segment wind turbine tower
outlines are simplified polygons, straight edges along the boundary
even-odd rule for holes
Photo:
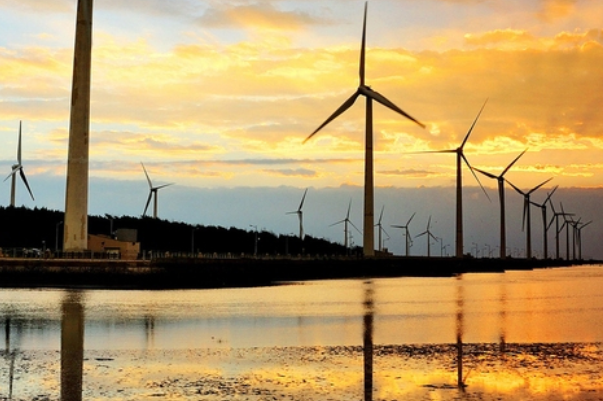
[[[347,250],[349,247],[349,235],[350,237],[349,229],[349,225],[350,225],[355,229],[361,234],[362,234],[358,228],[353,224],[349,217],[350,217],[351,205],[351,200],[350,200],[346,216],[346,218],[330,225],[329,227],[335,226],[335,225],[339,224],[344,223],[344,246]]]
[[[366,100],[365,156],[364,204],[363,249],[364,256],[374,256],[375,252],[374,245],[374,182],[373,159],[373,125],[372,102],[373,100],[409,119],[424,128],[424,125],[403,111],[389,100],[365,84],[365,65],[366,31],[367,2],[365,2],[362,37],[361,44],[359,68],[359,77],[360,81],[356,92],[349,98],[330,116],[313,132],[303,141],[305,143],[324,127],[352,106],[359,96],[364,96]]]
[[[19,127],[19,132],[17,152],[17,163],[12,166],[12,170],[10,174],[6,177],[4,181],[11,177],[11,199],[10,204],[13,208],[15,206],[16,198],[16,176],[18,172],[29,193],[32,199],[35,200],[32,192],[29,185],[23,169],[22,160],[22,125],[20,120]]]
[[[548,230],[550,227],[547,220],[547,209],[546,205],[549,200],[558,187],[559,186],[555,186],[551,192],[546,197],[542,204],[539,204],[535,202],[531,201],[529,202],[533,205],[541,208],[542,217],[543,225],[543,259],[548,259]]]
[[[412,238],[410,237],[409,226],[410,223],[414,217],[416,213],[413,213],[412,215],[407,222],[406,225],[392,225],[393,228],[397,228],[404,229],[405,231],[405,248],[406,254],[405,256],[409,257],[409,250],[412,242]]]
[[[90,99],[91,65],[93,0],[78,0],[73,72],[71,109],[67,169],[66,192],[64,224],[64,251],[85,251],[88,247],[88,198]]]

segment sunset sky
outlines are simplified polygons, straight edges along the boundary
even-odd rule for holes
[[[319,188],[363,185],[364,99],[305,144],[303,140],[357,89],[358,63],[364,1],[352,0],[312,1],[182,0],[94,0],[90,176],[96,179],[145,182],[140,162],[144,162],[156,183],[176,182],[179,186],[200,188],[270,187]],[[379,105],[375,105],[375,184],[379,187],[453,187],[455,170],[454,155],[410,155],[415,151],[457,148],[484,101],[489,100],[464,150],[471,164],[496,174],[523,150],[529,149],[506,177],[521,188],[530,188],[553,176],[550,186],[599,188],[603,180],[603,28],[603,2],[596,0],[372,0],[368,2],[366,83],[426,125],[425,130]],[[21,197],[26,205],[49,206],[64,200],[47,201],[33,183],[65,177],[76,0],[0,0],[0,164],[7,175],[15,160],[19,120],[23,120],[23,154],[25,171],[38,198],[36,204]],[[9,201],[9,181],[3,184],[3,205]],[[495,181],[483,178],[482,184],[494,189]],[[466,171],[465,183],[477,185]],[[137,201],[142,209],[146,196],[144,192]]]

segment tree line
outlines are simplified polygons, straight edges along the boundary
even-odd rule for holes
[[[302,242],[298,237],[290,235],[279,235],[266,231],[248,231],[233,227],[227,228],[216,226],[193,225],[185,223],[147,217],[117,216],[107,215],[103,216],[89,216],[88,223],[89,234],[112,236],[117,229],[137,229],[137,238],[141,245],[141,251],[154,251],[188,253],[193,252],[225,254],[229,253],[234,255],[245,254],[272,255],[301,254],[345,255],[347,251],[344,246],[324,239],[306,236]],[[5,249],[15,248],[62,249],[63,224],[64,212],[40,208],[13,207],[0,207],[0,248]],[[355,248],[353,252],[358,253],[360,248]]]

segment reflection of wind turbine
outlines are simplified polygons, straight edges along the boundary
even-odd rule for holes
[[[153,197],[153,218],[157,219],[158,190],[168,186],[173,185],[173,183],[170,183],[154,187],[149,176],[145,167],[141,162],[143,169],[149,185],[149,194],[143,214],[145,216],[150,203]]]
[[[365,256],[374,256],[374,192],[373,169],[373,134],[372,101],[374,100],[388,108],[424,127],[424,125],[406,113],[382,95],[375,91],[365,84],[365,62],[366,28],[367,3],[365,3],[362,38],[360,56],[359,76],[360,80],[359,85],[355,93],[348,99],[329,117],[313,132],[306,138],[304,142],[308,140],[329,123],[335,119],[353,105],[357,98],[362,95],[366,98],[366,118],[365,141],[365,171],[364,194],[364,225],[363,229],[364,235],[363,252]]]
[[[405,238],[406,256],[409,256],[409,249],[411,245],[412,241],[412,238],[410,237],[409,226],[410,223],[414,217],[416,213],[413,213],[409,220],[407,221],[406,225],[392,225],[393,228],[397,228],[404,229],[405,231]]]
[[[385,233],[389,239],[389,235],[385,230],[382,225],[382,219],[384,211],[384,206],[382,206],[379,219],[377,224],[375,224],[375,227],[378,227],[378,242],[379,240],[378,247],[379,251],[383,251],[384,248],[383,243],[384,243],[382,239],[382,233]]]
[[[525,192],[521,190],[511,182],[507,180],[507,181],[518,193],[524,197],[524,205],[523,212],[522,229],[525,229],[526,233],[526,258],[529,259],[532,257],[531,239],[531,216],[530,195],[542,186],[552,180],[552,177],[533,188]],[[525,227],[527,222],[527,228]]]
[[[550,226],[547,220],[547,214],[546,205],[549,200],[558,187],[559,186],[555,186],[551,192],[547,194],[547,196],[541,204],[531,201],[529,202],[533,205],[541,208],[543,225],[543,259],[548,259],[548,237],[547,233]]]
[[[286,214],[296,214],[298,215],[299,223],[299,236],[300,240],[303,240],[304,235],[303,226],[303,214],[302,210],[303,204],[308,190],[307,187],[303,195],[299,206],[297,210],[295,211],[289,212]]]
[[[23,170],[22,159],[22,126],[20,121],[19,128],[19,132],[17,152],[17,163],[12,166],[12,170],[10,174],[6,177],[4,181],[11,177],[11,200],[10,205],[14,207],[16,198],[16,176],[18,172],[30,195],[33,201],[34,197],[27,180],[25,174]]]
[[[362,234],[358,228],[353,224],[349,218],[350,217],[351,205],[351,200],[350,200],[346,216],[346,218],[330,225],[331,226],[333,226],[339,224],[344,223],[344,232],[345,236],[344,241],[344,246],[347,251],[349,242],[348,241],[349,235],[348,224],[349,224],[353,227],[361,234]]]
[[[365,313],[363,319],[363,342],[364,386],[364,401],[373,401],[373,352],[373,325],[375,309],[374,306],[374,291],[372,281],[368,281],[364,283],[365,285],[365,294],[364,305]]]
[[[486,104],[487,100],[486,99],[480,110],[459,147],[455,149],[432,151],[418,152],[421,153],[455,153],[457,170],[456,184],[456,257],[459,258],[463,256],[463,216],[462,193],[462,160],[467,165],[488,198],[488,196],[479,179],[471,167],[463,151],[465,145],[470,135]]]
[[[437,241],[437,238],[432,234],[430,230],[431,216],[429,216],[428,222],[426,230],[422,233],[417,235],[415,238],[417,238],[421,236],[426,235],[427,239],[427,256],[430,257],[430,243],[431,239],[433,239]]]
[[[504,176],[507,172],[517,161],[526,151],[525,149],[521,154],[514,159],[503,171],[499,176],[497,176],[491,173],[481,170],[477,168],[472,168],[490,178],[498,180],[498,186],[500,209],[500,258],[505,260],[506,256],[506,238],[505,215],[505,207],[504,184],[505,181]]]

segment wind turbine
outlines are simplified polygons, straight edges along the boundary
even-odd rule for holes
[[[530,195],[542,186],[552,180],[552,178],[550,178],[533,188],[525,192],[521,190],[511,182],[507,180],[507,181],[518,193],[524,197],[524,204],[522,226],[522,230],[526,230],[526,258],[530,260],[532,256],[531,237],[531,226]],[[527,230],[526,227],[526,221],[527,223]]]
[[[506,256],[506,238],[505,215],[505,207],[504,184],[505,181],[504,176],[508,171],[527,150],[524,150],[521,154],[514,159],[503,171],[500,175],[497,176],[493,174],[477,168],[472,167],[472,168],[490,178],[498,180],[498,186],[500,209],[500,258],[505,260]]]
[[[349,243],[348,240],[349,235],[348,224],[355,228],[360,234],[362,234],[358,228],[353,224],[349,218],[350,217],[351,205],[351,200],[350,200],[347,212],[345,219],[339,221],[330,225],[329,227],[334,226],[338,224],[344,223],[344,232],[345,236],[344,241],[344,245],[347,251]]]
[[[299,221],[299,236],[300,240],[303,240],[304,235],[303,226],[303,214],[302,210],[303,204],[308,190],[307,187],[303,195],[299,206],[297,210],[295,211],[289,212],[286,214],[297,214]]]
[[[363,247],[363,252],[365,256],[374,256],[374,188],[373,155],[373,127],[372,104],[373,100],[409,119],[424,128],[425,126],[405,112],[382,95],[375,91],[365,84],[365,64],[366,30],[367,2],[365,2],[363,25],[359,66],[359,86],[352,96],[348,99],[312,133],[303,141],[305,143],[324,127],[352,106],[359,96],[364,96],[366,100],[365,156],[364,208]]]
[[[464,252],[463,235],[463,214],[462,191],[462,162],[464,161],[488,198],[489,198],[479,179],[471,167],[471,166],[463,152],[464,147],[487,102],[487,98],[458,148],[454,149],[419,152],[418,153],[456,153],[456,165],[457,169],[456,174],[456,254],[457,259],[463,257]]]
[[[549,228],[552,224],[554,220],[555,221],[556,227],[555,231],[556,249],[556,259],[560,259],[559,235],[563,228],[563,224],[561,227],[559,227],[559,217],[564,217],[564,221],[565,219],[565,214],[562,210],[562,212],[556,212],[554,206],[553,202],[549,199],[549,202],[551,206],[553,213],[553,215],[551,220],[549,224]]]
[[[10,206],[14,207],[16,199],[16,176],[18,172],[30,195],[33,201],[35,200],[33,194],[29,185],[27,179],[23,170],[22,159],[22,124],[20,120],[19,127],[19,132],[17,152],[17,163],[12,166],[12,170],[10,174],[6,177],[4,181],[11,177],[11,199]]]
[[[569,229],[571,222],[571,216],[575,215],[572,213],[566,213],[564,210],[563,205],[560,201],[560,204],[564,221],[563,226],[562,224],[561,230],[561,232],[565,226],[566,232],[566,260],[570,261],[570,256],[569,235]],[[566,217],[570,215],[570,218]]]
[[[153,218],[156,219],[157,217],[158,191],[163,188],[174,184],[170,183],[154,187],[149,176],[147,171],[142,161],[141,164],[149,185],[149,194],[143,214],[143,218],[145,216],[150,203],[153,197]]]
[[[415,238],[417,238],[421,236],[426,235],[427,239],[427,256],[430,257],[430,242],[431,238],[432,238],[437,241],[437,238],[432,234],[430,230],[431,216],[429,216],[428,222],[426,230],[422,233],[417,235]]]
[[[405,231],[405,235],[406,255],[408,258],[409,254],[409,249],[412,243],[412,238],[410,237],[409,226],[410,223],[414,217],[416,213],[413,213],[409,220],[407,221],[406,225],[392,225],[393,228],[397,228],[404,229]]]
[[[378,238],[379,242],[378,247],[379,245],[379,251],[383,251],[383,248],[382,233],[385,233],[388,237],[389,239],[389,235],[382,226],[382,219],[384,211],[384,206],[382,206],[379,219],[377,224],[375,224],[375,227],[378,227]]]
[[[541,208],[543,225],[543,259],[548,259],[548,237],[547,233],[549,228],[547,217],[547,211],[546,204],[559,186],[555,186],[551,192],[547,194],[547,196],[544,201],[540,204],[536,203],[537,202],[530,201],[531,204],[540,208]]]

